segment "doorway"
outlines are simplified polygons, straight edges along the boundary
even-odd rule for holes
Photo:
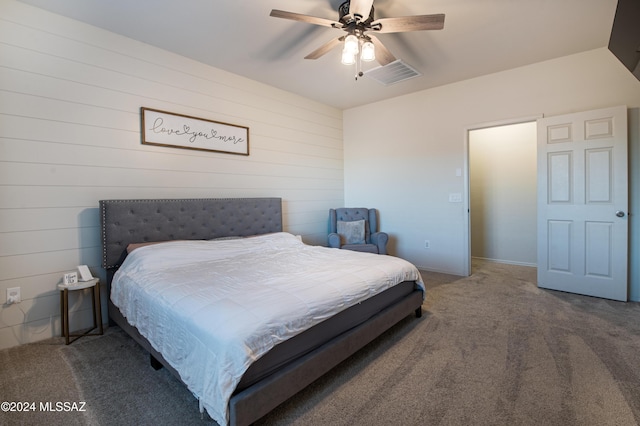
[[[475,258],[503,263],[532,266],[536,266],[537,252],[537,135],[535,118],[528,120],[468,129],[467,141],[469,222],[470,229],[469,258],[469,275],[471,272],[471,259]]]

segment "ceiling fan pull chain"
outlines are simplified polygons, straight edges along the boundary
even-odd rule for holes
[[[358,77],[363,77],[364,74],[362,70],[362,61],[361,54],[358,55],[357,67],[356,82],[358,79]]]

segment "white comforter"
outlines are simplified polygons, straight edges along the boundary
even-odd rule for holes
[[[415,281],[424,290],[419,272],[413,265],[399,258],[305,245],[293,235],[285,232],[241,239],[205,241],[177,241],[138,248],[131,253],[115,275],[112,284],[111,299],[131,324],[136,327],[180,374],[182,379],[214,420],[221,424],[227,424],[229,398],[248,366],[277,344],[305,330],[327,318],[396,284],[408,280]]]

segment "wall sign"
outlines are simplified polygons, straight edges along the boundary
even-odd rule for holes
[[[249,155],[249,128],[195,117],[142,107],[141,112],[142,120],[142,144],[221,152],[242,155]]]

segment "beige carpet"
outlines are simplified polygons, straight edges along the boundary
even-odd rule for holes
[[[407,318],[373,343],[260,421],[259,424],[333,425],[637,425],[640,421],[640,304],[623,303],[542,290],[535,287],[535,269],[488,263],[475,263],[472,277],[462,278],[427,272],[423,273],[428,290],[423,319]],[[87,401],[87,412],[0,413],[0,424],[212,424],[207,417],[201,420],[194,397],[166,371],[155,371],[148,366],[148,356],[118,328],[110,328],[104,337],[83,338],[66,347],[60,339],[0,351],[0,387],[3,401]]]

